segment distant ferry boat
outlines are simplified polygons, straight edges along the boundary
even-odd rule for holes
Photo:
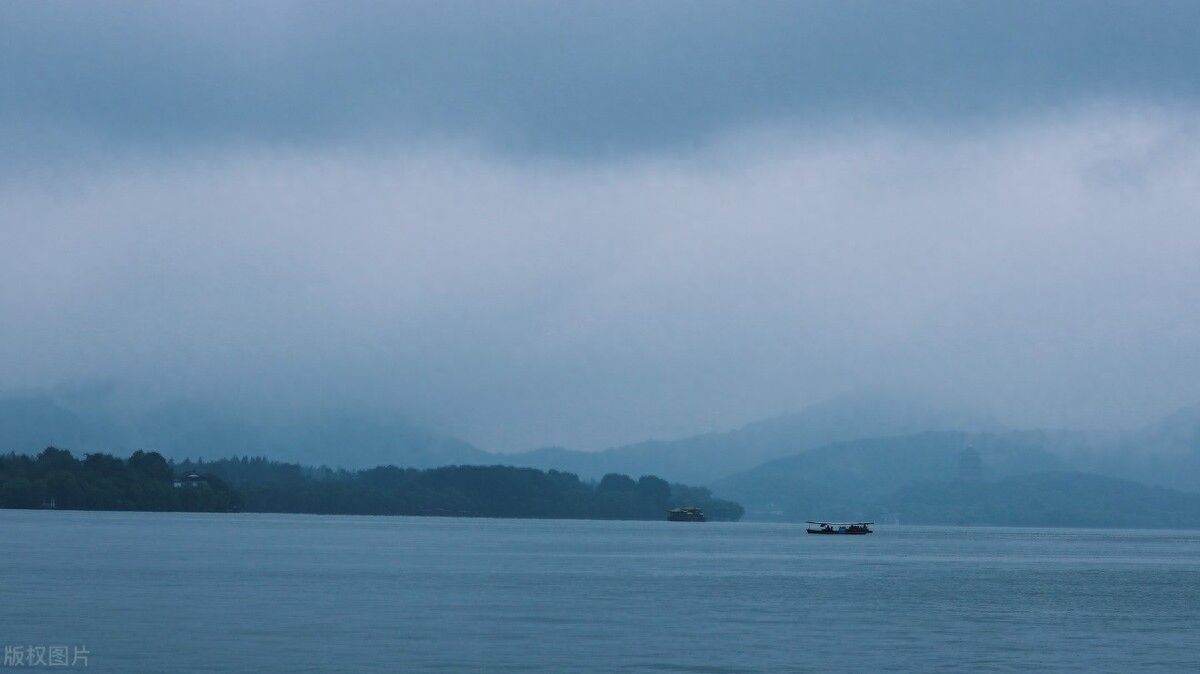
[[[874,522],[857,522],[837,523],[829,522],[807,521],[807,524],[816,525],[816,527],[808,527],[806,530],[808,534],[832,534],[855,535],[863,535],[873,533],[869,526]]]
[[[671,509],[668,514],[668,521],[695,522],[705,522],[706,518],[702,510],[697,507],[685,507]]]

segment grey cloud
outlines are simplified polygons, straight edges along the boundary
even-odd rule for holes
[[[923,394],[989,408],[1014,424],[1134,424],[1200,398],[1200,324],[1196,322],[1200,160],[1196,2],[746,3],[103,3],[9,2],[0,8],[0,392],[81,381],[117,381],[146,398],[214,396],[253,409],[360,404],[407,415],[496,450],[560,444],[583,448],[725,428],[861,388]]]
[[[442,150],[391,158],[372,156],[238,157],[165,166],[154,161],[46,184],[32,179],[0,188],[7,223],[0,233],[0,347],[8,356],[0,390],[75,378],[130,380],[149,390],[214,396],[252,407],[357,400],[435,424],[490,449],[556,444],[585,448],[729,427],[860,388],[913,392],[995,410],[1014,424],[1132,425],[1200,398],[1197,306],[1200,143],[1190,114],[1128,107],[1009,122],[966,137],[877,130],[834,139],[797,136],[787,128],[710,147],[697,162],[659,158],[610,164],[515,164]]]
[[[8,130],[6,143],[30,156],[77,151],[80,142],[140,152],[227,146],[302,147],[444,139],[476,141],[501,150],[566,156],[619,155],[689,148],[745,126],[856,120],[940,125],[1051,108],[1082,99],[1155,101],[1160,104],[1187,104],[1197,99],[1200,50],[1190,28],[1200,24],[1200,6],[1192,2],[1095,2],[1017,3],[997,2],[684,3],[664,2],[352,3],[102,3],[17,2],[0,6],[0,116]]]

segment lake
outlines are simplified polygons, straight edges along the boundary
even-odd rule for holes
[[[317,516],[253,514],[102,513],[0,510],[0,639],[11,671],[16,658],[51,654],[69,659],[66,667],[39,663],[27,671],[162,672],[727,672],[1200,671],[1200,532],[880,526],[872,536],[806,536],[797,525]]]

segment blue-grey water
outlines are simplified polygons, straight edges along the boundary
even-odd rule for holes
[[[867,537],[807,536],[795,525],[763,524],[507,520],[242,514],[221,515],[0,511],[0,644],[12,648],[63,646],[87,651],[74,669],[98,672],[667,672],[1200,671],[1200,532],[1103,530],[884,527]],[[26,671],[71,669],[38,665]]]

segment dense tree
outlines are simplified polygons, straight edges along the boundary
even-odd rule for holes
[[[430,515],[504,517],[663,520],[673,500],[674,487],[656,476],[643,476],[637,481],[623,474],[609,474],[597,484],[584,482],[572,473],[505,466],[458,465],[424,470],[385,466],[354,472],[243,458],[200,463],[185,462],[176,467],[179,471],[202,469],[225,480],[241,493],[247,511],[351,514]],[[739,505],[713,498],[706,490],[678,485],[680,489],[689,490],[689,504],[714,509],[713,519],[738,519],[742,513]]]
[[[174,477],[174,473],[170,465],[162,455],[156,452],[146,452],[139,450],[131,455],[127,462],[130,469],[139,474],[148,478],[163,481],[171,481]]]
[[[506,466],[461,465],[422,470],[387,465],[357,472],[304,466],[247,457],[210,462],[186,461],[174,466],[157,452],[136,451],[126,460],[103,453],[88,454],[80,461],[67,450],[48,448],[35,457],[12,455],[0,456],[0,508],[56,508],[94,510],[225,511],[241,508],[247,511],[350,514],[664,520],[668,507],[682,501],[711,510],[710,519],[739,519],[741,506],[713,498],[707,489],[670,485],[659,477],[646,475],[637,480],[622,474],[608,474],[597,484],[582,481],[573,473]],[[174,478],[196,471],[204,477],[195,485],[173,486]]]
[[[616,492],[625,493],[635,491],[637,485],[632,478],[624,474],[610,473],[603,476],[598,486],[599,492]]]
[[[670,502],[671,490],[670,484],[667,481],[652,475],[641,476],[636,485],[636,491],[640,497],[653,504],[657,507],[663,509],[667,508]]]
[[[198,486],[173,487],[174,472],[170,464],[158,453],[137,451],[127,460],[101,453],[87,454],[81,462],[67,450],[49,447],[34,458],[11,454],[0,457],[0,508],[54,508],[92,510],[209,511],[229,511],[239,508],[239,496],[216,476],[208,476]]]

